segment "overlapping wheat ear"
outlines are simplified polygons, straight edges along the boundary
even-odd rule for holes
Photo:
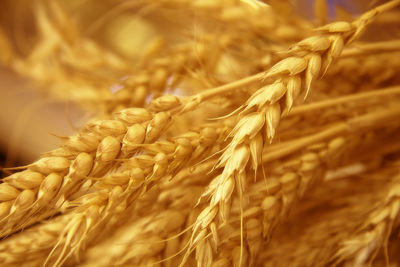
[[[275,167],[277,173],[285,172],[276,180],[270,180],[267,187],[259,184],[249,189],[248,197],[252,199],[250,205],[246,207],[246,211],[243,215],[245,226],[243,233],[246,238],[245,245],[249,254],[247,263],[252,264],[257,258],[263,238],[271,235],[273,229],[281,219],[285,217],[290,208],[303,193],[326,169],[327,164],[332,165],[335,160],[339,164],[341,159],[353,150],[357,150],[371,142],[369,139],[365,144],[358,143],[356,147],[348,145],[353,141],[357,141],[359,137],[357,134],[345,141],[343,137],[338,137],[324,143],[312,144],[300,157],[297,153]],[[113,257],[120,259],[118,263],[123,264],[128,262],[143,263],[154,263],[163,258],[165,246],[158,243],[160,239],[165,238],[165,227],[161,226],[168,221],[181,222],[180,217],[188,211],[184,208],[179,214],[175,214],[167,220],[161,219],[151,223],[154,227],[146,226],[145,229],[152,229],[151,234],[145,234],[142,238],[140,233],[136,232],[138,236],[124,237],[134,241],[130,241],[125,244],[123,249],[117,251],[106,262],[111,263]],[[223,251],[228,251],[223,247],[233,247],[240,248],[240,239],[241,233],[237,224],[240,220],[240,209],[234,204],[232,210],[233,216],[229,221],[229,226],[221,225],[217,232],[213,232],[213,238],[207,242],[199,241],[199,246],[195,249],[201,254],[197,256],[199,267],[213,261],[213,256],[203,252],[210,251],[211,247],[217,246]],[[143,246],[150,246],[149,240],[156,242],[157,249],[147,253]],[[181,244],[174,251],[179,251],[179,247],[184,247],[188,239],[184,239]],[[382,133],[379,129],[375,134],[375,141]],[[181,199],[170,198],[171,202],[178,203]],[[139,222],[131,229],[142,228]],[[230,264],[230,257],[223,259]],[[237,204],[239,200],[237,196],[233,201]],[[161,211],[166,207],[161,204]],[[102,266],[107,266],[102,259]],[[388,138],[384,134],[381,139]],[[183,190],[184,188],[178,187],[175,189]],[[380,154],[377,149],[376,155]],[[167,210],[173,212],[172,208]],[[161,256],[156,258],[155,254]]]
[[[135,200],[151,189],[153,185],[159,184],[161,178],[171,177],[181,169],[189,162],[193,160],[201,160],[203,154],[208,155],[207,150],[215,148],[215,143],[225,131],[223,127],[215,129],[209,126],[204,128],[197,132],[192,132],[176,138],[174,142],[162,141],[144,146],[142,152],[148,152],[144,155],[133,157],[124,163],[125,170],[109,174],[102,177],[93,185],[97,190],[96,192],[82,196],[81,198],[66,203],[66,208],[71,207],[77,207],[73,212],[78,219],[70,222],[65,230],[65,238],[63,234],[59,238],[58,244],[64,247],[64,250],[70,254],[80,252],[78,251],[83,248],[79,245],[72,245],[66,237],[68,235],[81,235],[89,243],[93,235],[97,234],[96,229],[108,225],[109,228],[111,224],[111,218],[115,219],[122,215],[115,212],[115,209],[118,205],[123,207],[132,205]],[[58,259],[54,264],[57,265],[67,258],[62,252],[57,255]],[[83,228],[84,232],[75,233],[77,225],[84,224]],[[87,213],[92,209],[94,205],[97,209],[95,213]],[[198,142],[197,146],[191,145],[197,140]],[[89,223],[89,221],[96,221],[96,224]],[[54,255],[50,252],[49,259]]]
[[[273,66],[270,70],[263,74],[263,79],[273,79],[274,82],[263,87],[254,93],[244,105],[240,107],[242,117],[231,133],[232,140],[215,167],[224,169],[216,182],[204,196],[210,199],[209,206],[201,213],[193,229],[193,235],[188,250],[187,255],[195,248],[199,241],[205,237],[212,222],[216,220],[218,213],[222,224],[226,221],[229,214],[230,199],[236,185],[236,189],[240,195],[244,195],[244,187],[246,183],[246,168],[250,159],[253,168],[257,169],[261,161],[262,150],[265,141],[274,137],[282,114],[289,112],[295,100],[302,91],[306,97],[310,89],[312,80],[326,71],[334,59],[339,56],[344,46],[358,37],[369,23],[380,13],[399,4],[397,0],[383,5],[366,13],[353,23],[341,22],[336,22],[320,28],[323,34],[306,39],[293,46],[289,53],[302,56],[294,56],[284,59]]]
[[[356,30],[353,31],[358,32]],[[261,127],[263,126],[262,124]],[[326,47],[325,49],[327,49]],[[166,97],[165,99],[167,99]],[[349,36],[349,38],[350,38],[350,37]],[[278,64],[279,64],[279,63],[278,62]],[[304,68],[305,68],[305,67],[304,66]],[[304,69],[303,68],[303,70],[304,70]],[[235,139],[234,138],[234,140],[235,140]],[[261,145],[261,147],[262,147],[262,146]],[[256,169],[256,166],[255,167]]]
[[[247,237],[246,241],[250,249],[250,260],[254,261],[257,257],[257,249],[252,246],[260,241],[249,239],[250,232],[255,231],[260,227],[266,236],[270,235],[279,218],[284,217],[291,205],[319,175],[317,170],[324,170],[327,161],[339,161],[342,156],[349,153],[349,148],[359,149],[360,144],[355,147],[349,146],[349,140],[345,142],[342,136],[331,140],[327,139],[325,143],[310,145],[308,150],[301,156],[294,154],[282,164],[278,164],[274,173],[286,172],[276,181],[270,181],[267,188],[259,185],[250,188],[250,195],[255,195],[251,204],[244,215],[246,226],[245,233]],[[102,192],[87,195],[80,200],[77,210],[62,216],[70,219],[60,224],[68,227],[61,229],[54,226],[56,222],[34,228],[26,233],[21,233],[2,244],[15,250],[14,254],[18,254],[21,250],[27,253],[33,253],[32,256],[40,258],[48,254],[51,248],[58,243],[70,247],[67,251],[79,250],[85,244],[89,245],[93,230],[97,233],[100,229],[92,229],[98,224],[95,219],[112,212],[112,218],[117,220],[120,216],[115,209],[118,206],[126,207],[117,199],[124,197],[120,186],[115,186],[111,197],[104,193],[102,199],[109,198],[105,207],[101,210],[102,203],[97,202]],[[134,250],[123,257],[112,254],[120,259],[121,264],[130,261],[134,258],[139,261],[139,254],[146,252],[139,249],[143,246],[151,246],[151,240],[159,242],[154,235],[146,235],[145,239],[137,245],[127,243],[123,246],[134,246]],[[38,234],[46,237],[46,242],[35,245],[41,253],[31,251],[26,245],[29,241],[30,236],[37,238]],[[165,231],[165,227],[159,226],[166,223],[164,216],[162,216],[144,228],[149,229],[155,229],[151,232]],[[216,239],[221,246],[225,243],[224,230],[220,230]],[[183,210],[177,213],[167,210],[168,215],[174,214],[169,218],[175,218],[179,222],[178,218],[184,215]],[[241,235],[237,231],[234,231],[235,239],[229,242],[235,242],[236,247],[240,247],[240,240],[236,239]],[[4,262],[11,263],[20,261],[19,257],[9,257]],[[57,245],[54,250],[55,255],[61,255],[62,247]],[[236,215],[231,219],[235,225],[240,219],[240,215]],[[233,214],[240,214],[240,210],[236,207]],[[181,199],[174,199],[172,194],[170,201],[175,202]],[[160,250],[164,248],[163,244],[157,243]],[[124,207],[121,212],[126,214],[127,210]],[[111,216],[107,222],[112,226]],[[194,191],[184,190],[192,195]],[[152,258],[149,262],[154,262],[157,258]],[[369,132],[370,128],[366,128],[364,132]],[[177,187],[176,190],[182,190],[182,187]],[[143,258],[151,255],[143,254]],[[377,130],[377,136],[382,133]],[[356,134],[353,139],[359,139]],[[138,242],[136,237],[132,242]],[[187,208],[189,204],[182,204]],[[120,253],[124,253],[121,246]],[[162,210],[165,205],[160,205]],[[176,227],[182,227],[179,223]],[[136,225],[137,229],[142,228]],[[235,201],[240,201],[237,197]],[[151,227],[152,223],[156,226]],[[70,240],[73,235],[74,239]],[[262,221],[262,225],[258,224]],[[262,238],[261,234],[258,238]]]
[[[173,96],[166,96],[155,99],[149,109],[161,111],[156,113],[150,113],[147,109],[133,108],[123,110],[114,114],[114,120],[101,120],[90,123],[76,135],[68,138],[61,148],[47,153],[45,157],[34,163],[29,165],[27,171],[16,173],[6,178],[0,186],[3,228],[2,235],[8,234],[26,225],[27,221],[22,223],[16,218],[28,214],[32,216],[46,211],[59,209],[68,196],[79,188],[87,176],[92,177],[100,177],[113,167],[116,159],[128,158],[136,152],[140,150],[147,152],[147,156],[134,157],[127,165],[143,172],[154,180],[167,172],[166,164],[171,163],[168,169],[171,174],[178,171],[181,165],[189,159],[184,158],[192,152],[191,158],[201,157],[207,149],[212,148],[219,134],[210,125],[206,125],[198,131],[187,132],[187,136],[177,137],[173,143],[156,143],[152,144],[169,124],[172,114],[159,110],[168,109],[180,104],[179,100]],[[139,179],[137,173],[124,172],[109,179],[119,179],[122,185],[132,177]],[[17,211],[11,206],[16,198],[22,198],[23,206]],[[157,155],[153,155],[152,147],[161,147]],[[199,140],[199,145],[194,148],[192,144],[193,140]],[[147,160],[150,165],[139,165]],[[163,172],[160,172],[160,166],[163,166]],[[102,182],[107,184],[106,177]],[[151,164],[155,168],[153,174]],[[23,189],[23,194],[19,191]]]
[[[132,169],[104,176],[94,185],[99,191],[71,202],[67,202],[66,207],[80,207],[74,214],[83,220],[87,220],[89,215],[101,216],[101,221],[105,222],[109,219],[111,208],[128,198],[132,199],[132,193],[135,199],[146,191],[142,191],[165,175],[172,174],[184,166],[185,162],[203,154],[218,139],[216,131],[210,125],[198,132],[192,132],[175,139],[175,143],[162,141],[146,145],[141,148],[149,155],[138,156],[125,163],[128,169]],[[9,230],[3,234],[9,233],[11,226],[22,227],[35,221],[25,220],[21,223],[17,220],[23,216],[28,217],[43,213],[48,217],[48,212],[57,211],[59,207],[68,197],[69,192],[80,180],[86,178],[85,174],[74,176],[72,171],[66,177],[61,190],[57,193],[62,178],[55,173],[48,175],[44,181],[40,173],[27,170],[7,178],[3,187],[7,187],[7,183],[20,188],[35,186],[34,182],[41,183],[37,200],[28,212],[27,205],[35,200],[24,197],[32,190],[26,190],[17,197],[18,201],[9,201],[2,203],[5,219],[9,219],[4,228]],[[363,120],[367,126],[390,117],[396,116],[396,110],[383,111],[383,115],[374,112],[364,118],[356,118],[351,120],[348,125],[337,126],[322,133],[306,138],[304,142],[298,140],[296,149],[311,143],[316,142],[318,138],[345,131],[351,124],[354,131],[360,128],[353,125],[363,126]],[[296,147],[291,146],[289,150],[277,150],[278,154],[272,153],[265,155],[264,159],[273,159],[295,151]],[[77,155],[76,162],[92,161],[88,153],[83,152]],[[84,216],[92,204],[102,208],[100,214],[94,213]],[[86,224],[85,236],[89,237],[94,225]],[[136,149],[141,146],[140,142],[128,145],[128,149]],[[74,164],[71,168],[77,171],[85,171],[84,165],[78,167]],[[193,140],[199,140],[200,144],[195,149],[192,145]],[[145,133],[136,129],[138,124],[135,124],[135,133]],[[70,225],[80,223],[80,221],[74,220]],[[131,153],[132,151],[123,149],[123,153]],[[369,93],[358,97],[368,97]],[[115,203],[106,208],[109,203]],[[44,216],[32,217],[38,219]],[[380,94],[388,93],[383,90]],[[124,190],[128,194],[121,194]],[[124,141],[123,147],[128,144]],[[137,111],[144,111],[139,109],[133,109]],[[393,88],[387,91],[392,92]],[[27,200],[32,201],[26,204]],[[33,179],[36,175],[38,179]],[[340,99],[335,101],[340,102]]]
[[[287,156],[308,146],[318,149],[323,149],[327,146],[320,142],[331,138],[343,134],[352,128],[356,133],[363,129],[367,132],[371,131],[372,127],[379,127],[380,122],[385,113],[391,118],[397,117],[398,111],[394,113],[385,111],[376,112],[350,120],[342,125],[333,126],[332,128],[317,134],[303,138],[297,139],[296,145],[291,145],[270,151],[266,150],[262,157],[264,162],[269,162]],[[190,243],[194,248],[206,235],[211,234],[216,235],[214,228],[218,228],[226,223],[222,223],[215,218],[217,217],[216,210],[211,206],[207,206],[199,216],[195,225],[194,234],[196,230],[200,232],[196,237],[192,237]],[[295,196],[302,196],[307,189],[314,183],[317,177],[321,178],[322,175],[307,173],[312,176],[303,175],[295,175],[299,170],[303,170],[298,160],[293,162],[280,164],[279,168],[285,173],[289,167],[289,172],[288,176],[283,176],[296,185],[293,192]],[[312,150],[304,155],[304,169],[310,168],[310,170],[317,167],[322,163],[320,157],[327,157],[325,164],[332,164],[332,162],[329,163],[329,156],[331,156],[330,160],[336,160],[334,155],[326,152],[316,153]],[[345,143],[347,149],[351,149],[351,142],[347,142],[342,138],[337,138],[328,146],[331,151],[341,151],[340,147],[344,148]],[[202,197],[206,199],[219,185],[218,182],[222,175],[218,175],[212,182]],[[231,199],[223,204],[226,204],[228,211],[234,208]],[[274,218],[270,225],[266,219],[266,225],[272,229],[276,223],[276,218]],[[245,203],[245,198],[241,200],[246,191],[244,189],[242,194],[239,192],[239,199]],[[389,147],[393,147],[394,144],[389,141]],[[354,140],[359,140],[360,136],[355,136]],[[299,177],[302,177],[301,182],[298,181]],[[289,205],[285,209],[287,214]],[[293,202],[288,200],[287,204]],[[207,226],[211,231],[209,234]],[[391,138],[396,135],[395,133]]]
[[[110,191],[100,191],[97,193],[77,200],[70,203],[70,206],[77,206],[82,205],[75,214],[86,214],[88,209],[92,204],[101,205],[106,205],[112,200],[112,196],[116,197],[121,190],[120,185],[124,188],[128,184],[134,183],[138,185],[142,183],[140,177],[143,177],[142,169],[145,167],[145,173],[148,173],[148,177],[160,177],[164,174],[153,176],[154,171],[164,170],[168,174],[165,168],[166,164],[160,165],[163,161],[158,163],[151,160],[151,156],[143,157],[140,156],[127,163],[129,167],[135,170],[131,173],[124,172],[108,175],[100,179],[96,185],[110,190],[114,187],[116,193],[108,195]],[[191,138],[200,140],[201,145],[196,149],[195,155],[200,154],[206,149],[209,144],[215,142],[215,130],[207,126],[199,137],[197,132],[188,133],[186,139],[185,136],[176,138],[177,143],[157,142],[142,148],[149,153],[153,154],[157,151],[169,152],[172,156],[166,157],[171,164],[170,168],[176,164],[179,166],[183,156],[192,151],[189,145],[189,141]],[[341,126],[326,130],[326,134],[322,132],[319,136],[326,136],[345,131],[350,127],[357,131],[357,125],[362,127],[364,126],[379,125],[378,122],[397,115],[396,110],[385,110],[382,115],[374,112],[362,118],[356,118],[351,120],[348,125],[345,124]],[[18,201],[6,202],[2,205],[5,211],[9,211],[12,205],[11,222],[17,222],[13,217],[18,218],[27,214],[30,215],[32,211],[40,211],[37,206],[27,213],[24,209],[18,209],[25,205],[22,200],[27,200],[23,196],[30,191],[25,191],[18,199]],[[42,178],[38,172],[26,171],[24,172],[15,174],[16,179],[7,178],[6,181],[20,188],[29,186],[37,179],[26,179],[32,176],[38,176],[39,183]],[[56,194],[52,191],[46,193],[45,189],[52,188],[51,183],[55,181],[60,181],[60,177],[52,173],[40,187],[41,192],[38,198],[38,203],[43,203]],[[292,146],[290,150],[278,150],[279,154],[273,153],[269,153],[262,158],[267,159],[276,158],[294,151]],[[78,154],[78,159],[89,159],[86,152]],[[307,138],[308,143],[317,141],[318,135]],[[54,205],[50,201],[41,208],[45,210],[50,206]],[[66,189],[72,181],[68,180],[74,177],[67,177]],[[76,168],[76,170],[85,171],[83,167]],[[298,144],[306,145],[300,139]],[[384,90],[378,94],[385,94]],[[133,185],[131,189],[137,189]],[[140,112],[140,109],[133,109]],[[143,164],[147,161],[150,164]],[[389,89],[389,93],[394,90]],[[131,176],[135,180],[130,180]],[[297,149],[302,148],[299,145]],[[23,225],[28,222],[24,221]],[[367,93],[364,97],[368,97]],[[336,102],[340,102],[339,98]],[[46,185],[50,183],[50,187]],[[138,148],[134,146],[131,148]]]
[[[289,197],[285,198],[285,207],[286,213],[289,208],[291,202],[295,199],[295,195],[301,196],[313,182],[313,178],[316,172],[313,168],[323,167],[323,160],[319,159],[321,154],[325,161],[331,160],[337,160],[335,153],[339,151],[343,154],[343,147],[348,144],[341,137],[324,146],[316,146],[322,151],[316,152],[308,152],[302,158],[304,162],[299,165],[292,165],[292,168],[299,168],[302,175],[295,175],[296,171],[284,175],[282,179],[282,184],[299,184],[299,188],[293,194],[289,201]],[[349,120],[348,126],[336,127],[334,131],[330,131],[330,134],[320,134],[321,137],[314,136],[307,139],[313,142],[334,136],[345,130],[350,126],[353,132],[361,131],[370,131],[375,127],[380,127],[378,122],[387,118],[394,117],[400,114],[400,109],[389,110],[385,110],[381,112],[377,112]],[[155,158],[155,165],[149,160],[150,172],[145,172],[144,184],[147,191],[150,187],[150,183],[159,182],[158,179],[174,174],[176,163],[182,164],[182,159],[176,152],[180,150],[184,153],[190,153],[191,151],[187,145],[186,148],[171,150],[174,151],[174,157],[163,155],[162,159],[164,163],[156,160],[160,158],[160,151]],[[116,174],[116,178],[122,178],[121,180],[113,179],[113,185],[116,192],[109,194],[108,204],[104,202],[107,197],[101,198],[102,191],[93,195],[94,201],[84,195],[81,201],[77,201],[80,212],[77,214],[85,214],[92,205],[103,206],[110,205],[109,203],[118,201],[110,198],[117,196],[122,199],[126,198],[130,198],[129,195],[124,196],[120,187],[125,185],[122,181],[128,182],[129,176],[122,177]],[[141,184],[139,177],[136,173],[131,177],[135,177],[136,186],[130,187],[128,184],[127,194],[135,194],[135,199],[138,195],[134,192]],[[137,170],[143,168],[144,162],[139,156],[134,159],[133,165],[129,165],[131,169]],[[99,221],[103,220],[105,223],[109,214],[108,210],[112,211],[113,209],[104,208],[100,215]],[[95,228],[87,224],[85,235],[86,239],[90,240],[91,233],[95,233]],[[72,247],[67,242],[63,241],[64,244],[72,249],[79,250],[80,246]],[[100,183],[107,183],[107,176],[100,179]],[[309,142],[300,142],[304,148],[308,144],[312,146]],[[112,217],[117,219],[119,215],[114,212]],[[211,216],[207,209],[204,216]],[[271,229],[276,224],[276,220],[275,223],[271,223]],[[188,160],[192,158],[187,154],[186,159]],[[217,178],[213,180],[212,185],[217,179]],[[301,182],[296,181],[300,178]],[[179,139],[181,142],[185,139]]]
[[[31,212],[36,213],[45,205],[52,206],[47,202],[55,196],[60,187],[69,188],[74,184],[73,180],[82,180],[86,175],[96,176],[106,172],[111,166],[111,162],[116,158],[121,146],[119,142],[121,138],[123,155],[134,143],[138,144],[142,142],[149,143],[156,139],[168,122],[170,116],[168,112],[161,112],[172,108],[179,108],[179,100],[172,96],[164,96],[153,101],[150,109],[159,111],[151,121],[151,114],[147,110],[129,109],[116,113],[115,120],[100,121],[90,124],[76,136],[70,137],[61,149],[47,153],[47,156],[29,166],[29,171],[14,175],[8,178],[2,186],[4,196],[3,201],[8,202],[3,205],[3,215],[9,222],[13,222],[14,211],[7,215],[8,208],[14,199],[19,196],[19,191],[14,187],[25,190],[23,196],[25,208],[19,210],[23,215],[32,204],[36,207]],[[7,231],[11,232],[19,228],[14,229],[11,224],[7,224]],[[61,189],[57,195],[66,194],[65,189]],[[40,186],[41,187],[39,196],[34,195]],[[145,127],[147,137],[141,136]],[[143,123],[146,125],[130,125],[134,123]],[[97,150],[94,160],[92,153]],[[126,131],[126,135],[122,139],[122,136]],[[148,124],[143,122],[150,120]],[[64,174],[66,178],[62,182]],[[24,184],[27,180],[29,184]],[[8,184],[9,182],[15,185]]]

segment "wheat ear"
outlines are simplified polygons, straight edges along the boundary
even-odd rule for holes
[[[256,170],[261,161],[261,155],[265,140],[271,140],[274,136],[282,114],[290,111],[294,101],[302,91],[307,96],[313,79],[326,71],[334,59],[339,56],[344,46],[357,38],[377,14],[400,3],[400,1],[393,1],[364,14],[357,20],[352,23],[342,22],[337,22],[318,28],[324,34],[306,39],[293,46],[290,53],[302,54],[302,57],[293,56],[280,61],[265,73],[264,79],[274,79],[275,82],[256,91],[241,108],[243,116],[231,133],[232,140],[217,164],[216,168],[223,168],[222,174],[206,194],[210,199],[210,204],[199,216],[198,220],[193,229],[193,236],[190,247],[195,247],[195,243],[204,233],[219,213],[221,221],[225,222],[229,213],[230,199],[236,184],[240,186],[236,188],[241,196],[243,191],[246,180],[246,169],[248,161],[252,159],[251,164]]]
[[[12,217],[18,218],[27,213],[27,208],[32,205],[38,210],[42,210],[47,207],[55,208],[53,204],[66,199],[73,189],[82,182],[86,176],[98,176],[107,172],[113,165],[115,160],[122,150],[123,155],[128,155],[138,149],[136,145],[148,142],[154,142],[169,123],[171,116],[169,112],[160,112],[153,114],[145,109],[137,108],[129,108],[115,114],[115,120],[100,120],[89,124],[75,136],[69,137],[60,149],[47,153],[45,157],[27,166],[29,171],[8,177],[1,186],[0,194],[5,196],[0,198],[4,201],[14,201],[20,194],[19,188],[24,190],[24,208],[2,217],[15,227],[9,227],[5,230],[9,233],[19,229],[18,220]],[[26,187],[26,180],[31,180],[36,186],[28,185],[30,192]],[[47,176],[38,184],[38,175]],[[25,180],[25,184],[18,182],[13,180]],[[143,131],[136,131],[139,127],[143,127]],[[133,127],[135,131],[130,131]]]
[[[377,208],[372,211],[366,221],[355,235],[344,241],[340,245],[334,257],[334,265],[338,265],[340,263],[347,263],[353,266],[364,266],[371,263],[377,255],[378,251],[382,248],[384,249],[386,265],[389,263],[387,248],[388,239],[393,229],[398,226],[399,222],[400,200],[400,190],[399,177],[398,175],[392,179],[394,180],[386,197]]]
[[[301,153],[294,154],[287,158],[282,159],[271,166],[271,177],[266,185],[260,182],[248,188],[245,198],[251,199],[243,214],[243,223],[244,251],[243,262],[244,266],[254,266],[262,246],[266,246],[272,235],[274,230],[280,221],[285,221],[289,212],[295,204],[311,186],[322,182],[322,179],[330,169],[340,165],[343,159],[347,158],[352,155],[360,161],[357,152],[365,148],[370,149],[371,141],[367,139],[363,142],[359,142],[360,138],[359,133],[355,133],[345,137],[336,137],[332,139],[328,139],[323,142],[310,145]],[[228,225],[222,225],[218,226],[218,234],[210,239],[211,247],[217,247],[223,251],[225,247],[231,248],[232,247],[240,248],[241,234],[239,222],[240,220],[239,196],[233,197],[232,216],[229,221]],[[393,137],[383,133],[379,130],[373,132],[373,140],[387,140],[389,145]],[[387,153],[383,148],[381,151],[377,150],[374,156],[383,155]],[[229,262],[235,260],[235,258],[225,257],[225,261]],[[352,143],[356,143],[356,145],[348,145]]]
[[[63,252],[53,264],[56,266],[60,265],[68,255],[79,252],[82,248],[80,243],[71,245],[66,237],[74,233],[80,224],[82,229],[84,229],[81,233],[87,240],[91,240],[92,236],[98,233],[95,231],[104,223],[108,222],[112,218],[117,218],[123,210],[119,210],[117,215],[115,207],[132,205],[133,201],[152,188],[153,185],[158,184],[160,179],[176,173],[190,160],[200,158],[204,155],[208,156],[207,152],[215,146],[215,142],[220,139],[220,135],[226,132],[225,127],[218,127],[214,128],[206,125],[205,127],[197,132],[193,131],[181,136],[175,138],[175,142],[156,142],[152,144],[142,146],[142,152],[149,152],[145,155],[133,157],[123,164],[131,171],[126,170],[121,172],[116,172],[101,178],[92,186],[98,189],[96,192],[82,196],[81,198],[66,203],[64,208],[73,207],[80,207],[74,212],[77,218],[81,218],[70,222],[70,226],[66,228],[59,238],[57,245],[63,247]],[[98,212],[89,212],[92,207],[91,205],[96,205]],[[53,258],[53,253],[51,253],[47,259]],[[96,223],[88,223],[88,221],[96,221]],[[143,164],[145,160],[149,164]],[[219,125],[219,123],[215,123],[214,126]]]
[[[19,233],[2,241],[0,245],[0,263],[4,266],[23,266],[23,264],[34,266],[43,266],[43,260],[55,244],[57,240],[55,237],[61,233],[67,222],[72,219],[73,214],[68,214],[53,219],[33,227],[21,233]]]

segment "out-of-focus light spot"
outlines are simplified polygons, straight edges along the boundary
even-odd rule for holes
[[[148,95],[147,96],[145,102],[147,104],[149,104],[153,97],[153,94],[151,93]]]
[[[172,87],[173,80],[173,76],[169,76],[169,77],[166,84],[167,84],[166,88],[168,89],[165,91],[169,94],[174,95],[180,97],[180,96],[184,96],[186,90],[184,88],[176,87]]]
[[[110,91],[114,94],[124,88],[124,86],[120,84],[112,84],[114,85],[110,86]]]
[[[171,76],[169,76],[167,80],[166,86],[166,90],[167,92],[171,92],[172,88],[171,87],[173,81],[173,77]]]
[[[239,0],[242,2],[247,4],[253,8],[256,9],[258,9],[262,7],[268,7],[269,5],[263,2],[256,0]]]
[[[181,96],[185,95],[182,93],[186,91],[185,90],[181,88],[175,88],[173,92],[172,93],[173,95],[177,96]]]
[[[327,172],[325,178],[326,180],[330,180],[337,179],[359,174],[365,171],[366,169],[365,165],[361,164],[362,163],[358,163],[348,166],[342,167],[338,169],[329,171]]]

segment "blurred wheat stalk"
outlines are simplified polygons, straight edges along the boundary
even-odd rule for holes
[[[47,152],[37,161],[29,165],[11,169],[0,185],[0,263],[5,266],[333,266],[382,266],[399,261],[400,161],[400,80],[398,0],[385,3],[355,18],[341,8],[336,9],[340,20],[323,25],[329,21],[326,1],[314,0],[316,24],[294,15],[289,2],[283,1],[187,0],[140,1],[116,1],[18,1],[9,14],[3,14],[0,29],[0,57],[4,65],[33,81],[51,97],[73,101],[98,114],[73,136],[61,137],[63,144],[57,149]],[[389,27],[390,37],[379,33]]]

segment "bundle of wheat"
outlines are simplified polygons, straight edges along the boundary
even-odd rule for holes
[[[72,101],[91,114],[91,118],[73,136],[57,136],[62,141],[59,147],[43,153],[37,160],[24,166],[3,168],[4,175],[0,185],[0,263],[5,266],[329,266],[383,266],[400,259],[397,252],[400,202],[399,184],[400,128],[399,40],[398,0],[393,0],[375,7],[355,18],[342,7],[336,7],[337,16],[327,16],[331,8],[325,0],[313,0],[315,22],[300,15],[289,1],[226,0],[120,1],[19,1],[5,1],[0,22],[0,58],[2,65],[29,80],[51,100]],[[386,27],[390,37],[380,33]]]

